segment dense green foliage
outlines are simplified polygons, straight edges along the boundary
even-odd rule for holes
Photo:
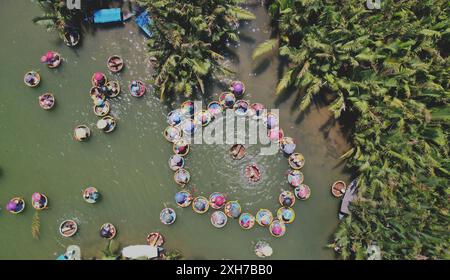
[[[34,23],[43,26],[50,32],[56,31],[62,39],[66,27],[76,18],[79,19],[79,11],[74,9],[75,10],[69,10],[66,5],[66,0],[35,0],[40,7],[43,11],[43,14],[32,19]]]
[[[329,108],[338,119],[343,111],[358,116],[352,137],[352,148],[342,157],[348,159],[348,164],[356,173],[359,186],[358,198],[349,206],[353,214],[344,219],[336,231],[333,247],[338,248],[342,258],[368,259],[367,246],[377,244],[381,249],[381,256],[386,259],[404,259],[449,258],[449,172],[450,162],[448,157],[450,77],[450,5],[446,0],[382,1],[381,10],[370,10],[365,7],[365,1],[347,0],[279,0],[270,2],[269,8],[280,37],[260,47],[255,57],[261,56],[279,43],[279,54],[289,60],[288,68],[275,91],[279,95],[290,89],[297,90],[300,97],[299,108],[305,110],[317,94],[335,97]]]
[[[254,18],[252,14],[236,5],[241,1],[235,0],[196,0],[190,1],[168,0],[145,0],[140,2],[150,13],[153,23],[151,27],[154,36],[148,42],[150,56],[157,59],[155,84],[162,99],[168,94],[183,94],[188,97],[195,92],[204,93],[204,80],[210,78],[228,74],[231,72],[222,64],[223,56],[217,49],[225,46],[225,42],[235,42],[239,40],[236,30],[240,20],[248,20]]]

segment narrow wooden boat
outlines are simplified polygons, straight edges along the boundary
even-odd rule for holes
[[[214,212],[213,212],[210,219],[213,226],[217,228],[223,228],[227,223],[228,218],[227,217],[224,212],[220,211],[216,211]]]
[[[121,89],[120,85],[118,81],[108,81],[106,84],[107,90],[107,94],[106,92],[107,97],[111,98],[115,98],[116,97],[120,94],[121,90]]]
[[[242,159],[245,155],[246,151],[245,147],[241,144],[236,144],[231,147],[229,152],[231,157],[236,160],[238,160]]]
[[[41,80],[40,74],[35,71],[28,71],[24,76],[24,81],[25,85],[29,86],[30,87],[37,87],[39,84]]]
[[[100,194],[97,188],[93,187],[87,187],[83,192],[83,199],[88,203],[92,204],[96,203],[99,199],[100,198]]]
[[[346,215],[350,214],[349,205],[352,201],[356,198],[358,189],[357,185],[357,181],[355,178],[350,184],[345,192],[344,196],[342,200],[340,209],[339,214],[339,219],[341,219]]]
[[[331,187],[331,189],[332,195],[336,197],[337,198],[342,197],[346,191],[346,186],[345,182],[341,181],[335,181]]]
[[[48,200],[47,196],[41,193],[40,193],[37,192],[32,195],[31,204],[32,202],[32,207],[37,210],[43,210],[47,208],[48,204]]]
[[[106,223],[102,225],[100,229],[100,236],[107,239],[111,240],[112,239],[116,236],[117,232],[116,227],[111,223]]]
[[[44,109],[45,110],[49,110],[53,108],[55,104],[56,100],[53,94],[49,93],[44,93],[38,97],[40,107]]]
[[[85,141],[90,137],[91,133],[89,128],[85,125],[80,125],[76,127],[75,126],[73,139],[80,142]]]
[[[124,62],[122,58],[121,57],[117,55],[112,55],[114,56],[110,56],[107,61],[107,66],[110,72],[116,73],[122,70],[124,66]]]
[[[101,130],[106,133],[109,133],[113,131],[116,127],[117,121],[111,116],[106,116],[97,121],[97,128]]]
[[[103,104],[99,105],[94,105],[93,108],[94,114],[99,117],[103,117],[109,114],[110,110],[110,104],[108,101],[104,101]]]
[[[8,203],[6,207],[7,211],[13,214],[18,214],[22,212],[25,208],[26,204],[24,199],[20,197],[13,197]]]
[[[77,231],[78,230],[78,226],[76,222],[73,220],[64,220],[60,225],[59,230],[60,234],[64,237],[70,237],[74,235]]]
[[[147,243],[149,246],[153,246],[160,247],[164,244],[165,241],[163,235],[157,232],[153,232],[149,234],[148,233],[147,239]]]
[[[70,47],[76,47],[79,43],[81,39],[81,36],[79,32],[74,30],[69,31],[65,32],[63,38],[66,45]]]
[[[176,212],[171,208],[166,208],[162,210],[160,214],[160,220],[163,224],[168,225],[169,225],[173,224],[176,220]]]
[[[142,81],[138,80],[133,80],[135,81],[132,81],[129,87],[130,93],[133,97],[141,97],[145,94],[146,90],[146,86],[145,85]]]

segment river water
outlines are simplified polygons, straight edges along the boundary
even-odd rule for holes
[[[140,99],[131,97],[126,89],[112,103],[112,113],[118,120],[117,130],[108,135],[100,133],[95,127],[96,120],[88,93],[90,88],[90,77],[94,71],[104,71],[110,79],[119,80],[125,88],[131,79],[148,80],[150,73],[149,61],[145,53],[145,38],[132,21],[120,27],[92,29],[85,35],[83,45],[76,49],[67,48],[52,34],[33,24],[31,18],[41,13],[36,5],[27,0],[1,0],[0,5],[0,33],[2,37],[0,88],[0,210],[0,259],[53,259],[69,245],[75,244],[81,247],[84,258],[99,257],[107,242],[99,237],[99,226],[105,222],[112,222],[118,229],[117,239],[122,246],[144,244],[148,232],[160,231],[166,238],[165,249],[177,248],[189,259],[255,259],[254,244],[261,239],[269,242],[274,250],[273,259],[330,259],[334,257],[333,252],[325,247],[337,224],[338,201],[330,195],[330,185],[337,179],[348,179],[338,156],[348,148],[339,126],[329,122],[329,112],[317,106],[302,116],[292,105],[295,98],[277,99],[274,94],[279,66],[278,58],[270,58],[261,65],[250,60],[253,47],[270,37],[269,18],[262,6],[249,8],[258,16],[256,20],[241,27],[242,42],[237,46],[230,46],[236,57],[231,58],[231,65],[236,71],[236,76],[246,84],[248,101],[264,103],[269,108],[279,108],[281,126],[286,134],[297,140],[297,150],[304,154],[307,163],[303,169],[305,181],[312,188],[312,197],[306,201],[297,201],[294,207],[298,218],[288,227],[286,236],[278,239],[271,237],[267,229],[256,226],[251,230],[244,232],[233,219],[222,229],[216,229],[210,223],[210,214],[198,215],[190,209],[177,208],[173,198],[177,189],[167,163],[172,148],[162,136],[161,132],[166,126],[166,116],[170,109],[168,105],[160,102],[157,96],[149,94]],[[187,169],[191,172],[195,195],[207,196],[214,191],[225,192],[229,198],[238,199],[246,211],[254,213],[260,208],[278,209],[277,198],[281,190],[290,188],[286,182],[287,160],[280,154],[269,156],[258,156],[256,147],[250,147],[244,160],[237,162],[229,158],[226,145],[194,145],[187,159]],[[30,205],[31,194],[36,191],[45,193],[50,199],[49,209],[40,213],[40,239],[33,239],[31,225],[35,211]],[[39,59],[47,50],[54,50],[61,53],[65,60],[59,69],[50,70],[40,64]],[[249,185],[241,173],[245,165],[255,161],[263,171],[262,181],[255,185]],[[7,200],[15,196],[24,196],[28,204],[24,212],[19,215],[11,215],[4,210]],[[113,54],[119,54],[126,60],[126,67],[120,74],[110,75],[106,68],[106,58]],[[79,231],[73,238],[62,238],[58,232],[58,225],[68,218],[78,221]],[[79,143],[72,140],[73,127],[80,124],[88,124],[94,134],[87,143]],[[90,185],[97,187],[103,196],[99,203],[91,205],[82,201],[81,190]],[[44,111],[38,105],[37,96],[48,91],[54,93],[58,103],[52,111]],[[39,71],[43,79],[36,90],[23,86],[23,74],[32,69]],[[159,212],[166,206],[177,210],[177,222],[170,226],[164,226],[159,220]],[[217,98],[218,93],[212,91],[208,99]]]

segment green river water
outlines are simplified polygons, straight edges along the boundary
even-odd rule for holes
[[[179,249],[187,259],[255,259],[254,244],[261,239],[269,242],[275,251],[271,259],[334,259],[333,252],[325,247],[338,223],[337,214],[339,202],[330,195],[330,184],[339,179],[348,180],[338,156],[347,149],[347,144],[338,125],[332,125],[330,131],[323,130],[329,119],[328,110],[316,107],[300,118],[297,109],[292,107],[294,97],[280,101],[274,96],[279,62],[276,58],[270,59],[260,67],[250,59],[254,47],[269,37],[268,16],[262,7],[249,8],[258,16],[256,20],[241,27],[240,32],[243,36],[240,46],[232,47],[237,56],[232,61],[237,77],[246,84],[248,101],[264,103],[269,108],[279,108],[281,123],[286,135],[293,137],[297,142],[297,150],[305,155],[306,165],[302,170],[305,176],[305,183],[312,187],[312,197],[306,201],[297,201],[294,207],[297,217],[293,224],[289,225],[285,236],[278,239],[271,237],[267,229],[256,226],[250,231],[243,231],[235,220],[230,220],[224,229],[216,229],[210,223],[210,213],[197,215],[190,209],[177,208],[173,196],[179,188],[173,181],[173,174],[167,164],[172,148],[162,136],[161,131],[167,126],[166,115],[171,109],[151,93],[139,99],[131,97],[126,89],[112,103],[112,113],[118,120],[117,130],[107,136],[95,128],[96,119],[89,96],[90,78],[93,72],[103,71],[112,79],[119,80],[125,89],[131,79],[147,80],[150,74],[144,36],[131,20],[122,27],[98,28],[85,35],[83,45],[76,49],[66,48],[55,35],[32,23],[31,18],[41,13],[37,6],[28,0],[1,0],[0,5],[0,32],[2,39],[0,83],[0,230],[0,259],[55,259],[69,245],[75,244],[81,246],[83,258],[99,257],[107,242],[99,236],[99,226],[105,222],[112,222],[118,229],[117,239],[122,246],[144,244],[146,236],[151,231],[160,231],[166,238],[165,249]],[[274,211],[278,208],[277,198],[281,190],[289,190],[285,175],[288,168],[287,159],[281,153],[273,156],[256,156],[257,148],[249,147],[247,156],[241,161],[234,161],[227,155],[228,145],[194,145],[187,159],[187,168],[192,174],[191,184],[196,190],[195,195],[207,196],[214,191],[224,192],[230,198],[239,200],[246,211],[254,213],[260,208],[268,208]],[[50,199],[49,209],[40,213],[40,239],[33,239],[31,232],[31,224],[35,211],[30,204],[31,194],[36,191],[45,193]],[[256,162],[263,171],[262,181],[250,186],[240,173],[248,162]],[[39,59],[48,49],[60,52],[65,60],[60,68],[51,70],[40,64]],[[24,197],[28,205],[24,212],[19,215],[8,214],[5,209],[6,202],[15,195]],[[62,238],[58,232],[59,223],[68,218],[78,221],[79,232],[73,238]],[[125,59],[126,67],[120,74],[111,75],[106,68],[106,58],[113,54],[119,54]],[[102,200],[93,206],[82,200],[81,190],[89,185],[97,187],[102,192]],[[73,127],[80,124],[89,125],[93,134],[89,142],[79,143],[72,140]],[[37,96],[47,91],[54,93],[58,103],[52,111],[44,111],[38,105]],[[36,90],[23,86],[23,75],[30,69],[38,70],[43,78]],[[159,212],[166,206],[176,209],[177,221],[172,226],[164,226],[159,220]],[[217,98],[218,94],[214,91],[208,99]]]

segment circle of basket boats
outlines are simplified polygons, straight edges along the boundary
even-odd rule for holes
[[[59,227],[59,233],[64,237],[69,237],[74,236],[78,229],[78,227],[77,223],[73,220],[66,220],[62,222]]]
[[[107,61],[107,67],[111,72],[116,73],[122,70],[124,66],[124,62],[122,58],[121,57],[117,55],[112,55],[114,56],[110,56]]]
[[[100,228],[100,236],[106,239],[112,240],[116,235],[117,233],[116,227],[111,223],[104,223]]]
[[[164,130],[163,134],[166,140],[173,143],[174,142],[180,140],[183,134],[182,130],[180,128],[173,126],[169,126]]]
[[[174,179],[175,181],[178,185],[183,186],[187,184],[190,180],[190,174],[186,169],[180,168],[179,169],[175,171],[174,175]]]
[[[170,112],[167,117],[167,121],[170,126],[177,126],[181,124],[183,120],[183,113],[180,111],[182,110],[174,110]]]
[[[99,105],[94,105],[93,108],[94,114],[99,117],[103,117],[109,114],[110,110],[110,104],[108,101],[104,101],[103,104]]]
[[[236,98],[234,94],[230,92],[223,92],[219,97],[219,102],[223,107],[228,108],[232,108],[234,105],[236,101]]]
[[[255,222],[255,218],[252,214],[248,213],[242,213],[239,218],[239,224],[242,228],[247,230],[252,228],[253,227]]]
[[[293,193],[290,191],[283,191],[279,196],[279,203],[284,207],[292,207],[295,203],[295,198],[296,200],[294,193]]]
[[[277,127],[273,128],[268,131],[268,137],[270,141],[274,143],[278,143],[282,140],[284,136],[284,132],[281,128]]]
[[[190,192],[186,191],[180,191],[175,194],[175,201],[177,205],[183,208],[185,208],[191,205],[193,198],[193,197]]]
[[[202,214],[207,212],[209,208],[209,203],[208,199],[202,196],[201,196],[194,198],[192,205],[194,212],[199,213],[197,214]]]
[[[109,98],[113,98],[117,97],[120,93],[121,92],[121,88],[119,82],[117,81],[108,81],[106,84],[107,91],[107,95]]]
[[[209,200],[210,205],[213,209],[217,209],[217,210],[222,208],[225,206],[226,200],[225,195],[219,192],[215,192],[210,195]]]
[[[25,208],[26,204],[24,199],[20,197],[15,197],[11,199],[10,199],[6,207],[7,211],[13,214],[17,214],[22,213]]]
[[[173,144],[173,152],[178,155],[183,156],[187,155],[189,153],[190,147],[186,140],[182,139],[181,140],[175,141]]]
[[[278,126],[278,118],[276,114],[272,113],[266,113],[263,117],[263,122],[264,126],[268,129],[270,129],[274,128]]]
[[[246,151],[245,147],[241,144],[234,144],[230,149],[229,154],[230,152],[230,155],[233,159],[238,160],[242,159],[245,155]]]
[[[299,153],[294,153],[289,156],[288,161],[290,167],[295,170],[301,169],[304,165],[305,163],[305,159],[303,155]]]
[[[214,211],[211,216],[211,222],[214,227],[219,228],[223,228],[227,223],[228,218],[227,217],[224,212],[220,211]]]
[[[289,170],[288,173],[288,181],[291,186],[296,187],[303,183],[304,177],[303,173],[301,171],[297,170]]]
[[[212,121],[213,117],[213,115],[207,110],[203,110],[196,112],[194,115],[194,123],[197,124],[197,123],[204,127],[205,126],[206,126]]]
[[[43,210],[47,208],[48,204],[48,200],[47,196],[41,193],[36,192],[32,195],[31,204],[32,202],[32,207],[37,210]]]
[[[184,167],[185,163],[185,159],[180,155],[176,154],[174,155],[172,155],[169,159],[169,166],[171,170],[175,171],[179,169]]]
[[[49,93],[44,93],[38,97],[40,107],[45,110],[49,110],[53,108],[55,106],[56,100],[53,94]]]
[[[338,198],[343,196],[346,190],[346,186],[345,182],[341,181],[338,181],[334,182],[331,188],[332,195]]]
[[[261,226],[266,227],[264,226],[268,226],[272,223],[273,219],[273,215],[271,211],[267,209],[261,209],[257,212],[256,217],[256,222]]]
[[[248,101],[244,100],[237,100],[233,107],[235,114],[239,116],[246,116],[249,110],[249,108],[250,106]]]
[[[193,116],[195,111],[195,103],[192,101],[188,100],[188,101],[183,102],[180,107],[181,108],[181,112],[186,116]]]
[[[144,95],[146,91],[146,87],[144,83],[140,80],[134,80],[130,83],[129,90],[131,95],[138,98],[143,96]]]
[[[93,187],[87,187],[83,192],[83,199],[88,203],[92,204],[96,203],[99,199],[100,198],[100,194],[97,188]]]
[[[166,225],[170,225],[174,223],[176,219],[176,214],[174,210],[170,208],[165,208],[161,211],[160,215],[160,219],[162,223]]]
[[[291,223],[294,221],[295,217],[295,213],[293,209],[289,207],[282,207],[277,210],[277,216],[278,220],[282,221],[287,224]]]
[[[245,86],[243,82],[239,81],[232,81],[230,85],[230,91],[238,98],[242,97],[244,95],[245,91]]]
[[[286,232],[286,227],[284,222],[278,220],[274,220],[270,225],[269,227],[269,231],[273,237],[282,237]]]
[[[85,125],[80,125],[76,127],[75,126],[73,138],[75,139],[75,140],[80,142],[85,141],[90,137],[91,133],[89,128]]]
[[[29,86],[30,87],[37,87],[39,84],[41,80],[40,74],[35,71],[28,71],[24,76],[24,81],[25,85]]]
[[[149,246],[153,246],[160,247],[164,244],[165,240],[162,234],[161,234],[157,232],[153,232],[149,234],[148,233],[147,239],[147,243]]]
[[[289,155],[293,154],[295,150],[296,146],[296,145],[293,138],[289,137],[283,137],[280,142],[280,148],[283,152],[284,154]]]
[[[74,30],[72,30],[64,32],[64,34],[63,38],[66,45],[70,47],[76,47],[79,43],[81,39],[81,36],[79,32]]]
[[[106,116],[104,117],[103,117],[97,121],[97,128],[101,130],[106,133],[110,133],[111,132],[116,128],[117,122],[112,116]]]
[[[221,115],[223,111],[223,107],[222,106],[219,102],[215,101],[213,101],[208,104],[207,109],[211,114],[212,116],[216,117]]]
[[[101,72],[96,72],[92,75],[91,80],[91,82],[93,87],[100,87],[106,85],[107,81],[108,82],[107,78],[105,74]]]
[[[311,194],[311,191],[309,186],[304,184],[300,184],[299,186],[294,189],[294,193],[296,197],[300,200],[305,200],[309,198]]]
[[[249,115],[253,118],[251,119],[257,120],[261,119],[264,117],[265,107],[263,104],[259,103],[253,103],[252,105],[251,103]]]
[[[54,51],[48,51],[45,55],[41,57],[41,62],[46,64],[48,68],[55,68],[59,67],[62,61],[62,58],[60,54]]]
[[[242,211],[241,205],[236,201],[228,201],[225,205],[224,211],[225,213],[228,217],[237,219],[241,215]]]

